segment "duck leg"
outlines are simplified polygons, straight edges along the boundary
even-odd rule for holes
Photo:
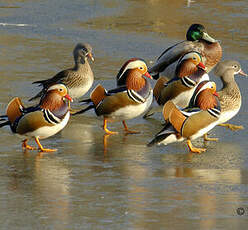
[[[104,120],[103,128],[107,135],[108,133],[109,135],[112,134],[118,134],[118,132],[115,132],[108,130],[107,125],[107,120],[105,117]]]
[[[225,123],[223,124],[219,124],[218,126],[226,127],[232,130],[232,131],[236,131],[241,129],[245,129],[243,128],[245,127],[236,125]]]
[[[141,132],[135,131],[133,131],[129,130],[127,126],[125,121],[123,119],[122,123],[124,127],[125,132],[128,134],[136,134]]]
[[[22,147],[23,149],[32,150],[36,150],[36,148],[31,146],[27,144],[28,139],[24,139],[26,140],[23,140]]]
[[[35,140],[38,146],[40,151],[43,152],[53,152],[58,150],[56,149],[49,149],[43,148],[43,147],[40,142],[38,138],[36,137],[35,136]]]
[[[207,132],[205,135],[204,133],[204,141],[213,141],[217,142],[218,140],[218,138],[214,138],[208,137],[208,136]]]
[[[193,146],[190,140],[187,140],[187,144],[190,151],[194,153],[199,153],[204,152],[207,150],[204,148],[197,148]]]

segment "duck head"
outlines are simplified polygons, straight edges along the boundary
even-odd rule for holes
[[[133,59],[129,59],[121,68],[118,74],[117,75],[117,85],[120,86],[127,86],[128,89],[138,90],[144,86],[146,81],[143,76],[152,79],[151,75],[147,72],[148,70],[147,66],[144,60],[137,58],[131,58]]]
[[[192,24],[189,28],[187,32],[186,37],[188,41],[195,41],[204,40],[211,43],[217,42],[217,40],[216,40],[210,36],[208,34],[204,26],[200,24]]]
[[[216,76],[221,78],[224,84],[227,83],[234,81],[234,75],[240,74],[240,75],[248,77],[246,76],[248,76],[241,68],[241,66],[239,62],[232,60],[226,60],[217,64],[216,68],[215,66],[215,71],[214,71]]]
[[[78,43],[74,49],[73,51],[73,55],[76,63],[80,63],[84,64],[86,59],[89,58],[93,63],[94,59],[92,52],[92,48],[90,44],[86,43]]]
[[[202,69],[205,70],[205,66],[202,62],[202,58],[200,53],[194,51],[192,52],[187,53],[180,58],[177,65],[176,70],[176,76],[180,78],[191,75],[197,71],[198,69]]]
[[[73,101],[71,97],[68,95],[66,86],[62,84],[56,84],[51,86],[47,89],[47,90],[45,94],[41,99],[40,103],[40,107],[44,109],[48,109],[51,111],[57,110],[64,106],[67,106],[65,100]]]
[[[215,82],[211,81],[203,81],[199,83],[195,90],[190,102],[190,106],[193,107],[198,107],[202,110],[205,110],[213,108],[217,106],[218,106],[218,99],[215,97],[218,97],[218,93],[216,91],[216,86]]]

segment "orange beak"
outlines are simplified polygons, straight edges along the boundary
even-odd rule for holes
[[[239,74],[247,77],[248,76],[244,71],[240,70]]]
[[[93,63],[95,59],[94,58],[92,53],[88,53],[88,55],[87,55],[91,60]]]
[[[206,67],[205,66],[205,65],[201,62],[196,66],[202,68],[204,71]]]
[[[69,100],[71,102],[73,102],[73,99],[67,94],[63,97]]]
[[[144,75],[148,78],[152,79],[151,75],[150,75],[147,71]]]
[[[212,94],[216,96],[219,97],[219,94],[216,92],[215,92]]]

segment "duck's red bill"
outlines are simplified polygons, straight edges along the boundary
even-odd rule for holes
[[[144,75],[149,78],[152,79],[151,75],[150,75],[147,71]]]
[[[68,94],[64,96],[65,98],[72,102],[73,100]]]
[[[197,66],[205,70],[206,67],[205,66],[201,61]]]

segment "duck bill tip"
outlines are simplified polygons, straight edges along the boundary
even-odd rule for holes
[[[147,78],[153,79],[151,75],[147,72],[144,74]]]
[[[88,56],[91,60],[93,63],[95,60],[95,58],[94,58],[92,53],[89,53]]]
[[[204,32],[203,35],[202,39],[211,43],[214,43],[219,41],[213,38],[206,32]]]
[[[206,67],[201,61],[197,66],[203,69],[204,71],[206,68]]]
[[[248,73],[247,75],[243,70],[240,70],[239,74],[243,76],[248,77]]]
[[[65,98],[71,102],[73,102],[73,100],[68,94],[64,96]]]
[[[219,97],[219,95],[216,91],[212,94],[215,96]]]

